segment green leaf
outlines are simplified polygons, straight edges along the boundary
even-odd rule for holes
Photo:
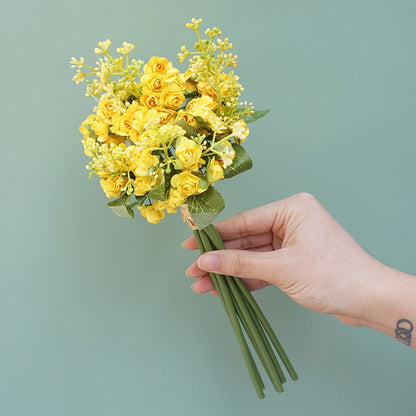
[[[206,191],[198,195],[189,197],[186,202],[188,204],[188,208],[191,215],[192,219],[200,230],[213,222],[218,215],[224,208],[225,204],[221,194],[217,191],[210,185]]]
[[[134,212],[132,208],[128,206],[110,206],[110,210],[111,208],[113,212],[120,217],[127,218],[134,218]]]
[[[241,120],[245,121],[247,123],[251,123],[267,115],[270,111],[270,109],[266,109],[268,110],[255,110],[253,113],[247,114],[241,116]]]
[[[234,143],[232,146],[235,152],[235,156],[232,165],[228,166],[224,171],[224,178],[230,178],[251,168],[252,166],[252,161],[249,154],[244,148],[244,147],[238,144]]]
[[[118,206],[124,206],[129,204],[131,196],[126,193],[124,193],[118,198],[112,201],[107,203],[107,204],[109,207]]]
[[[129,205],[127,205],[131,208],[134,208],[143,204],[147,197],[147,195],[143,195],[145,196],[136,196],[136,201]]]
[[[133,209],[129,206],[128,205],[132,196],[125,193],[118,198],[112,201],[107,203],[107,204],[114,213],[120,217],[127,218],[134,218],[134,213]]]
[[[91,124],[84,124],[84,126],[87,130],[89,134],[89,137],[92,138],[96,138],[97,136],[97,135],[93,129],[92,130]]]
[[[210,129],[210,126],[208,122],[203,118],[199,116],[194,116],[194,118],[197,123],[199,128],[205,128]]]
[[[178,120],[175,124],[179,126],[186,131],[185,136],[189,138],[196,137],[198,133],[196,128],[195,128],[189,124],[184,120]]]
[[[191,99],[198,96],[198,91],[194,90],[195,91],[189,91],[185,90],[184,93],[185,98],[188,99],[190,98]]]
[[[135,214],[133,208],[131,206],[127,206],[126,208],[128,213],[130,216],[130,217],[134,219],[135,218]]]
[[[206,188],[208,186],[208,182],[206,177],[205,176],[201,176],[203,177],[200,177],[199,187],[202,189]]]
[[[154,188],[147,194],[149,198],[151,198],[157,200],[164,201],[167,199],[169,190],[170,188],[170,179],[166,178],[165,177],[165,181],[160,185]]]

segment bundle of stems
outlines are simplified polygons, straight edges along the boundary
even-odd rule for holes
[[[283,384],[287,381],[276,355],[275,350],[280,358],[292,380],[296,380],[298,377],[288,357],[263,313],[249,290],[240,278],[222,275],[215,273],[210,273],[212,281],[230,321],[235,333],[253,384],[259,399],[263,399],[265,396],[263,391],[265,387],[244,334],[244,331],[272,383],[277,392],[283,392]],[[194,230],[194,236],[201,253],[225,248],[223,241],[214,225],[210,225],[204,228]]]

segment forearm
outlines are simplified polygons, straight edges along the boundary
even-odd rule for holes
[[[366,294],[368,301],[363,308],[361,320],[362,325],[376,330],[394,338],[416,350],[416,277],[399,271],[379,263],[374,270],[375,275],[371,280],[372,282],[367,289]]]

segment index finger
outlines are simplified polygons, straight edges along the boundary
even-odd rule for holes
[[[276,202],[274,202],[242,212],[233,216],[215,223],[215,226],[224,241],[236,239],[244,236],[261,234],[270,232],[276,219],[276,215],[277,209]]]

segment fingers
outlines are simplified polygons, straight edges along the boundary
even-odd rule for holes
[[[197,278],[201,277],[207,274],[207,272],[199,267],[197,263],[198,259],[186,270],[185,274],[190,277]],[[267,245],[250,249],[250,251],[257,252],[267,252],[272,251],[274,250],[273,245],[269,244]]]
[[[273,251],[274,249],[274,247],[270,244],[260,247],[253,248],[248,251],[259,252],[266,252]]]
[[[191,287],[194,292],[200,294],[208,293],[209,292],[215,296],[219,296],[218,295],[210,277],[207,273],[205,275],[196,281]],[[257,290],[263,288],[270,284],[263,281],[251,279],[249,280],[243,280],[248,289],[251,291]]]
[[[249,279],[257,279],[272,283],[278,270],[280,258],[283,256],[284,249],[270,252],[256,252],[244,250],[236,250],[228,249],[209,252],[200,256],[197,261],[197,266],[202,270],[209,272],[213,272],[229,276],[234,276]]]
[[[191,287],[192,290],[196,293],[201,294],[213,291],[215,288],[209,275],[206,274],[206,275],[197,280]]]
[[[266,233],[271,231],[274,221],[276,208],[275,203],[272,203],[243,212],[218,222],[215,225],[224,241],[229,240],[233,240],[244,236],[261,234]]]
[[[187,249],[194,250],[198,249],[198,247],[194,237],[192,236],[191,236],[182,243],[182,247]]]
[[[273,237],[271,232],[267,232],[265,233],[245,236],[231,240],[225,241],[225,247],[228,249],[238,249],[242,250],[247,249],[251,249],[271,244]]]
[[[197,263],[197,261],[196,261],[185,271],[186,275],[190,277],[197,278],[201,277],[207,274],[208,273],[204,270],[200,269]]]

